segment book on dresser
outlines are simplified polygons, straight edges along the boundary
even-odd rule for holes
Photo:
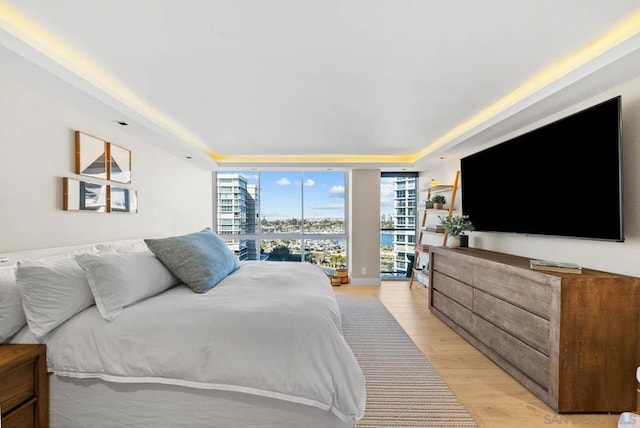
[[[415,244],[415,250],[421,252],[427,252],[429,246],[425,244]]]
[[[582,267],[574,263],[551,261],[547,260],[531,259],[530,262],[530,268],[534,270],[555,272],[564,273],[569,273],[582,274]]]

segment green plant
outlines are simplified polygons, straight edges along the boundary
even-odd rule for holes
[[[431,198],[431,202],[435,204],[436,203],[440,203],[444,204],[446,203],[446,199],[444,195],[436,195]]]
[[[467,231],[472,231],[474,228],[472,223],[467,215],[461,216],[454,216],[450,215],[445,217],[439,216],[441,223],[450,236],[459,236],[462,232]]]

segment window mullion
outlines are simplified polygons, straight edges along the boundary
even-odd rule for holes
[[[301,250],[302,252],[301,257],[301,261],[304,262],[305,260],[305,241],[304,237],[305,231],[305,213],[304,206],[305,208],[304,199],[304,170],[301,173],[301,183],[300,187],[301,197],[301,225],[300,229],[302,237],[301,238]]]

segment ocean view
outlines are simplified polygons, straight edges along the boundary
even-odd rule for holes
[[[394,235],[391,233],[381,233],[381,246],[393,246],[393,239]]]

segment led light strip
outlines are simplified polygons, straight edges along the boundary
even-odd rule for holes
[[[57,63],[126,106],[137,112],[147,119],[181,139],[203,150],[215,159],[218,155],[214,152],[193,134],[170,117],[147,104],[135,93],[115,78],[111,76],[88,58],[54,35],[16,10],[5,4],[0,3],[0,27],[14,37]]]
[[[428,145],[422,150],[413,156],[413,162],[419,159],[479,126],[494,117],[521,102],[544,88],[566,76],[603,54],[640,33],[640,11],[630,16],[614,27],[601,37],[578,51],[537,74],[513,91],[496,102],[477,113]]]
[[[219,164],[229,163],[248,164],[307,164],[311,163],[324,164],[359,164],[364,163],[411,164],[476,128],[573,72],[596,58],[640,33],[640,12],[635,13],[615,26],[604,35],[587,46],[534,76],[526,82],[493,104],[475,114],[426,146],[420,152],[404,155],[224,155],[214,152],[196,136],[170,117],[149,105],[123,84],[105,72],[97,65],[67,44],[8,5],[0,3],[0,27],[17,39],[61,65],[83,79],[177,137],[195,146],[204,151]]]

